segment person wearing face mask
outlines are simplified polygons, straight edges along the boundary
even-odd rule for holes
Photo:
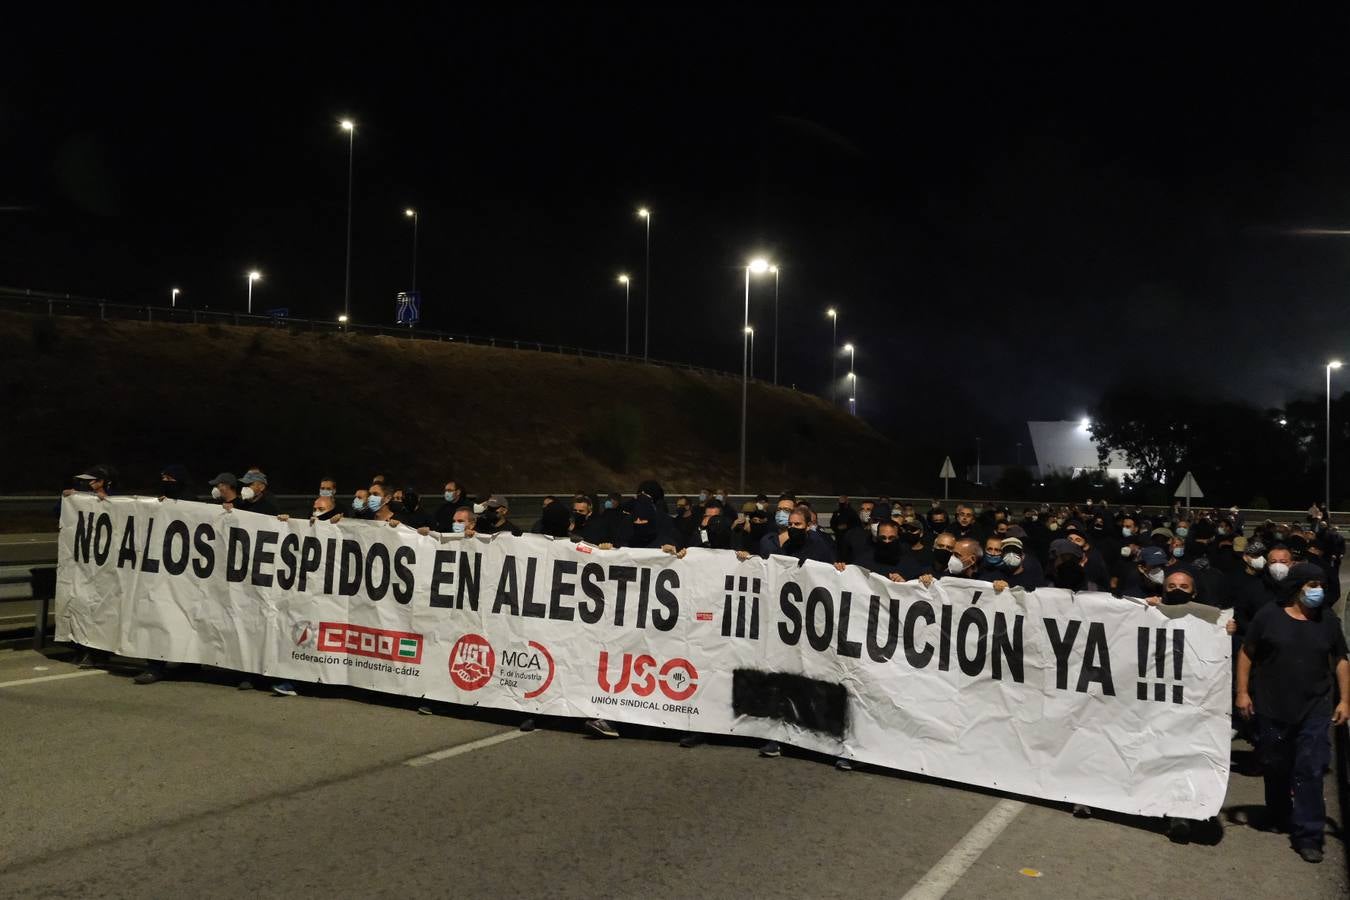
[[[863,560],[870,550],[874,539],[869,528],[865,528],[859,514],[851,505],[843,506],[832,514],[831,523],[837,559],[841,562],[863,564]]]
[[[523,532],[509,519],[509,501],[506,497],[494,494],[490,496],[484,504],[484,512],[479,518],[477,529],[478,533],[485,534],[509,533],[518,536]]]
[[[1003,541],[996,536],[990,536],[984,541],[983,552],[977,568],[977,577],[982,580],[991,581],[998,579],[1002,579],[1005,573],[1003,558]]]
[[[433,521],[432,517],[426,514],[422,509],[420,495],[412,489],[406,487],[399,490],[396,494],[396,498],[388,504],[393,517],[401,524],[421,531],[425,529],[428,534]]]
[[[341,522],[342,514],[336,505],[335,496],[318,496],[313,502],[311,520],[318,522]]]
[[[279,510],[268,492],[268,480],[266,475],[259,471],[249,471],[240,481],[239,499],[234,503],[234,509],[274,516],[279,515]]]
[[[477,532],[476,526],[478,517],[474,514],[471,506],[462,506],[453,513],[450,527],[445,533],[458,537],[469,538],[476,536]]]
[[[336,496],[337,492],[335,479],[331,477],[325,476],[320,481],[318,492],[318,496],[328,497],[333,498],[336,504]]]
[[[956,545],[956,537],[949,532],[942,532],[934,536],[931,554],[931,561],[929,569],[920,573],[920,577],[924,575],[940,578],[948,574],[948,567]]]
[[[113,484],[116,479],[116,474],[112,467],[105,464],[98,464],[87,468],[80,474],[74,477],[73,481],[75,486],[64,490],[62,496],[67,496],[77,493],[91,493],[103,499],[107,499],[113,492]]]
[[[1050,548],[1050,570],[1047,575],[1052,586],[1073,591],[1099,591],[1098,585],[1089,579],[1086,572],[1087,556],[1081,545],[1064,537],[1052,541]]]
[[[935,534],[952,531],[949,525],[947,511],[939,505],[935,505],[927,515],[928,529],[931,533]]]
[[[1329,726],[1344,724],[1350,717],[1350,667],[1345,636],[1340,620],[1328,607],[1320,567],[1306,563],[1293,564],[1284,580],[1294,588],[1286,601],[1265,606],[1249,625],[1237,662],[1237,707],[1244,718],[1256,717],[1258,755],[1262,764],[1265,784],[1266,828],[1287,828],[1293,849],[1308,863],[1322,861],[1326,813],[1323,780],[1330,761]]]
[[[357,490],[354,494],[351,504],[351,517],[354,519],[368,521],[374,518],[369,503],[370,492],[365,488]]]
[[[556,501],[543,507],[539,520],[532,529],[531,533],[544,535],[558,539],[566,538],[570,536],[573,530],[573,522],[572,513],[565,504],[558,502]]]
[[[974,508],[968,504],[958,504],[956,511],[956,520],[953,526],[949,529],[958,539],[969,538],[981,543],[989,532],[984,525],[977,521]]]
[[[779,500],[779,505],[774,521],[779,524],[774,532],[765,535],[761,542],[759,555],[766,559],[771,555],[791,556],[801,563],[808,559],[833,564],[836,560],[832,545],[819,533],[808,530],[807,516],[789,499]],[[737,554],[740,559],[747,559],[749,554],[742,551]]]
[[[838,505],[831,515],[830,520],[830,528],[832,532],[837,533],[841,530],[839,526],[840,516],[847,510],[857,515],[857,511],[852,505],[850,497],[845,495],[838,498]]]
[[[621,527],[614,547],[659,549],[674,555],[683,549],[671,518],[662,514],[648,496],[640,495],[631,502],[631,515]]]
[[[171,464],[164,467],[161,471],[158,496],[162,500],[168,499],[184,501],[195,501],[196,497],[189,488],[191,478],[185,466],[178,464]]]
[[[571,519],[572,523],[571,536],[572,540],[587,543],[598,546],[607,543],[612,545],[614,536],[607,531],[607,522],[602,518],[593,514],[593,502],[587,494],[579,493],[572,498],[571,509]],[[676,519],[677,527],[680,519]]]
[[[724,513],[723,501],[714,496],[705,504],[702,516],[697,520],[698,524],[692,535],[692,539],[679,545],[701,547],[707,549],[732,549],[732,521]]]
[[[1122,569],[1112,593],[1118,596],[1146,599],[1161,597],[1167,573],[1165,566],[1168,557],[1161,549],[1153,546],[1144,546],[1139,549],[1138,557],[1129,561],[1128,568]]]
[[[450,533],[455,511],[464,506],[471,506],[474,500],[454,478],[450,478],[444,483],[442,498],[442,502],[437,505],[432,517],[432,528],[436,531],[442,533]]]
[[[222,472],[209,482],[211,489],[210,493],[213,500],[221,504],[224,509],[232,510],[235,504],[240,500],[238,480],[234,474],[229,472]]]
[[[983,552],[980,542],[970,538],[954,538],[950,552],[946,557],[946,571],[922,575],[919,580],[926,586],[931,585],[934,580],[946,577],[959,577],[973,579],[979,578],[978,570],[983,556]],[[939,554],[935,550],[935,563]]]
[[[770,523],[773,513],[767,510],[765,501],[756,501],[743,504],[741,517],[732,526],[732,549],[757,554],[761,540],[775,527]]]
[[[989,581],[1002,581],[1011,587],[1019,587],[1025,590],[1032,590],[1047,585],[1042,570],[1037,561],[1027,553],[1020,538],[1010,536],[1001,539],[1001,566],[999,570],[990,572]]]
[[[906,578],[901,570],[906,548],[903,545],[899,525],[893,521],[880,522],[877,536],[853,564],[896,582],[904,582]],[[843,561],[836,561],[835,568],[842,572],[850,564]]]
[[[1064,537],[1081,548],[1085,556],[1084,570],[1087,581],[1095,585],[1109,585],[1110,575],[1105,559],[1092,543],[1086,530],[1076,520],[1066,526]],[[1095,587],[1091,590],[1100,589]]]

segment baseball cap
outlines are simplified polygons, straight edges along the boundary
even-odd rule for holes
[[[1152,546],[1141,548],[1140,555],[1140,562],[1144,565],[1151,568],[1162,566],[1167,562],[1167,554],[1160,548]]]
[[[1161,535],[1166,537],[1170,540],[1175,536],[1172,530],[1165,527],[1158,527],[1151,532],[1151,536],[1157,536]]]
[[[499,495],[491,495],[486,502],[485,506],[490,509],[503,508],[509,508],[509,501],[505,496]]]
[[[240,480],[241,484],[261,483],[267,485],[269,480],[264,473],[258,472],[248,472]]]
[[[1085,555],[1083,549],[1075,543],[1067,539],[1062,538],[1052,541],[1049,549],[1052,556],[1058,556],[1063,554],[1067,554],[1077,558],[1081,558]]]
[[[95,480],[108,480],[111,476],[111,472],[108,466],[101,464],[96,464],[85,468],[83,472],[75,476],[76,480],[94,481]]]
[[[1009,548],[1015,548],[1022,551],[1024,548],[1022,541],[1015,537],[1007,537],[1002,540],[1002,546],[1005,554]]]
[[[238,486],[238,480],[234,474],[229,472],[223,472],[208,482],[209,485],[214,486],[223,484],[235,488]]]

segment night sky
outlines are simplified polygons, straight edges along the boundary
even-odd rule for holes
[[[1349,21],[1281,11],[1276,19],[1145,13],[1114,20],[1029,12],[951,14],[828,6],[815,11],[679,7],[390,11],[385,5],[297,5],[281,11],[235,3],[204,19],[176,4],[140,13],[9,21],[0,101],[0,284],[164,304],[175,285],[189,305],[242,310],[249,267],[263,270],[254,304],[327,319],[342,311],[348,145],[337,119],[356,119],[353,318],[390,321],[395,292],[408,288],[412,233],[403,207],[419,209],[424,325],[458,332],[622,349],[622,269],[634,275],[633,346],[641,348],[643,227],[635,208],[653,208],[652,355],[739,371],[744,260],[760,252],[782,265],[780,381],[827,392],[830,304],[841,309],[840,340],[857,342],[861,413],[898,438],[922,431],[958,451],[983,434],[988,462],[1011,454],[1012,425],[1028,418],[1079,418],[1107,386],[1138,380],[1273,404],[1321,390],[1325,359],[1350,353],[1350,238],[1293,237],[1287,228],[1350,226],[1350,74],[1343,49]],[[770,373],[772,277],[756,283],[757,374]]]

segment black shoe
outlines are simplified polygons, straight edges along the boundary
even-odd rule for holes
[[[250,680],[246,679],[240,681],[237,686],[237,689],[241,691],[253,690],[254,686]]]
[[[95,662],[91,653],[85,652],[80,656],[76,662],[77,667],[81,669],[88,669],[97,667],[97,663]]]
[[[1297,852],[1304,861],[1315,864],[1323,862],[1323,850],[1318,847],[1309,846],[1298,848]]]
[[[1174,843],[1188,843],[1191,836],[1191,825],[1190,821],[1182,818],[1168,818],[1167,838]]]
[[[419,705],[417,709],[418,714],[430,716],[434,715],[434,711],[430,705]]]
[[[152,669],[148,669],[136,675],[132,680],[133,684],[140,685],[148,685],[163,680],[164,676],[162,672]]]
[[[1092,817],[1092,811],[1090,807],[1082,804],[1073,804],[1072,811],[1073,816],[1077,818],[1084,819]]]
[[[843,757],[840,757],[835,760],[834,766],[837,770],[844,771],[853,771],[855,768],[855,764],[853,761]]]
[[[602,719],[593,719],[586,722],[585,727],[589,732],[599,737],[608,738],[617,738],[620,736],[618,731],[609,723]]]
[[[701,744],[705,741],[701,735],[694,733],[687,733],[680,738],[679,742],[679,746],[683,748],[692,748]]]
[[[776,758],[781,756],[781,748],[777,742],[770,741],[761,746],[759,750],[759,756],[767,758]]]
[[[534,718],[527,718],[519,725],[519,730],[522,732],[533,732],[536,728],[536,723]]]

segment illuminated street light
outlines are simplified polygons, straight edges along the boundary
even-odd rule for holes
[[[754,326],[746,327],[745,332],[749,339],[749,361],[750,377],[754,377],[754,341],[755,331]]]
[[[748,320],[750,293],[750,276],[768,271],[770,265],[764,258],[755,258],[745,266],[745,292],[744,313],[742,401],[741,418],[740,462],[739,492],[744,494],[746,479],[746,450],[749,362],[749,345],[752,334]]]
[[[408,207],[405,211],[405,217],[413,219],[413,250],[412,263],[411,290],[416,293],[416,279],[418,247],[418,234],[419,218],[417,210]]]
[[[620,274],[617,281],[624,286],[625,294],[625,308],[624,349],[624,356],[630,355],[629,343],[630,327],[629,318],[631,279],[627,274]]]
[[[832,320],[832,338],[830,351],[831,367],[831,399],[832,405],[837,406],[837,358],[838,352],[837,335],[838,313],[836,309],[832,307],[827,309],[826,315]]]
[[[350,315],[350,273],[352,234],[352,217],[354,154],[354,143],[355,123],[349,119],[343,119],[340,123],[341,128],[349,134],[348,209],[346,247],[346,260],[344,290],[344,315]]]
[[[171,307],[176,307],[176,300],[177,296],[182,292],[176,287],[171,289]]]
[[[249,272],[247,276],[248,286],[248,302],[247,311],[251,315],[251,301],[254,283],[262,278],[260,271],[254,270]]]
[[[769,269],[775,276],[774,309],[773,354],[772,377],[772,384],[777,385],[778,368],[779,320],[778,310],[780,274],[780,266],[774,265]]]
[[[638,210],[637,214],[645,223],[645,249],[644,298],[644,327],[643,362],[647,362],[649,350],[651,282],[651,228],[652,214],[649,208],[643,207]]]
[[[854,395],[849,398],[850,408],[850,413],[856,416],[856,394],[855,349],[853,343],[849,343],[844,346],[844,350],[850,353],[850,369],[848,375],[850,382],[850,387],[851,391]]]
[[[1324,510],[1328,526],[1330,525],[1331,501],[1331,370],[1342,368],[1342,363],[1339,359],[1326,363],[1326,416],[1325,449],[1325,506]]]

